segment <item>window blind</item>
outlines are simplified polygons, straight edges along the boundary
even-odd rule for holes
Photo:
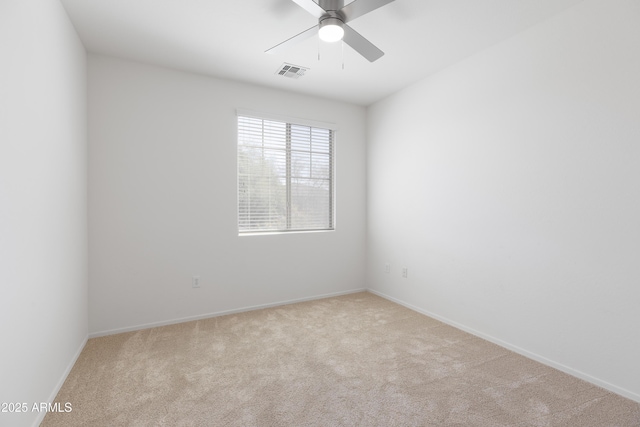
[[[333,154],[334,134],[333,130],[285,122],[238,115],[238,227],[240,233],[252,232],[330,230],[334,228],[333,211]]]

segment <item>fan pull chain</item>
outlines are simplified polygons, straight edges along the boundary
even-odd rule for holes
[[[341,42],[342,58],[342,69],[343,71],[345,67],[344,66],[344,41]]]

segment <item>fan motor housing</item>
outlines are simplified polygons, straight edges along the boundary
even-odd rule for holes
[[[327,25],[335,25],[342,26],[344,23],[343,19],[342,19],[338,17],[328,16],[323,16],[319,21],[320,28]]]

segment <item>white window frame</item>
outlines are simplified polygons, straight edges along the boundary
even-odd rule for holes
[[[236,207],[238,232],[240,236],[288,233],[333,231],[335,226],[335,153],[337,128],[334,124],[320,121],[288,117],[281,115],[257,112],[238,108],[236,127],[238,133],[236,139],[236,154],[238,162],[237,177],[237,202]],[[251,228],[242,228],[240,187],[241,183],[240,168],[239,164],[240,160],[240,117],[278,122],[286,125],[288,130],[292,126],[300,126],[330,131],[329,162],[330,166],[329,181],[329,190],[328,227],[296,228],[292,227],[291,206],[291,177],[290,164],[287,165],[286,180],[287,205],[286,222],[286,227],[257,229]],[[287,164],[291,155],[289,135],[287,137]]]

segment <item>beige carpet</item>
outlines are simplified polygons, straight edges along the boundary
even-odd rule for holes
[[[640,426],[640,405],[634,402],[540,364],[367,292],[98,338],[89,340],[55,401],[72,404],[72,413],[48,413],[42,426],[432,426]]]

